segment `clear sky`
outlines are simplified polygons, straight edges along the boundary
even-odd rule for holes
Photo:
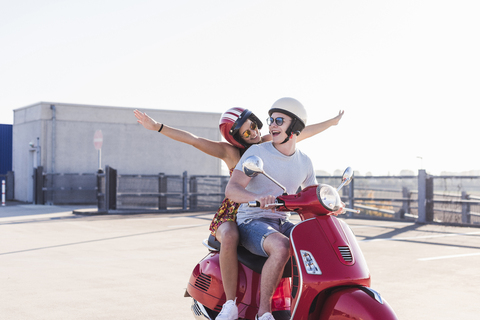
[[[252,109],[263,120],[273,102],[282,96],[291,96],[302,102],[308,111],[310,123],[322,121],[335,116],[341,108],[346,111],[340,125],[298,145],[313,159],[316,169],[331,172],[349,165],[361,173],[398,175],[403,168],[416,172],[422,166],[433,175],[448,171],[480,170],[479,130],[480,79],[480,2],[476,0],[332,1],[269,1],[253,0],[231,1],[187,0],[163,1],[121,0],[14,0],[0,0],[0,123],[13,124],[13,110],[42,101],[127,107],[143,109],[164,109],[217,112],[236,106]]]

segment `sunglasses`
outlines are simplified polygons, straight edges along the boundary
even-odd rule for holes
[[[256,130],[257,129],[257,125],[256,123],[252,121],[250,125],[250,129],[248,129],[242,133],[243,138],[247,139],[252,135],[252,131]]]
[[[282,126],[285,120],[283,117],[278,117],[274,119],[275,118],[269,117],[266,121],[269,126],[275,122],[277,126]]]

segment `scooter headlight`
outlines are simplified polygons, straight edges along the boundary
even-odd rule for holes
[[[317,187],[317,197],[321,204],[327,209],[331,211],[336,211],[340,209],[341,201],[340,197],[337,191],[332,187],[328,185],[322,184]]]

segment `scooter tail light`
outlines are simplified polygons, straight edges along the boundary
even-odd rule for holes
[[[291,290],[292,292],[290,280],[287,278],[282,278],[272,298],[272,309],[277,310],[290,310],[291,304]]]

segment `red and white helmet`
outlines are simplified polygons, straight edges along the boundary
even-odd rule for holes
[[[227,141],[236,147],[243,149],[250,147],[240,138],[239,130],[243,123],[248,119],[256,123],[259,130],[262,128],[263,124],[252,112],[247,109],[239,108],[235,107],[229,109],[223,113],[220,119],[219,124],[219,128],[222,135]]]

